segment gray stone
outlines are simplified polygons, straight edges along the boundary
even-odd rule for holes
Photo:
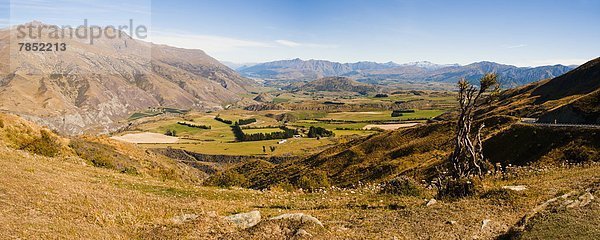
[[[180,224],[185,222],[194,220],[198,218],[198,215],[194,214],[184,214],[180,216],[176,216],[171,219],[175,224]]]
[[[579,206],[582,207],[583,207],[589,204],[594,200],[594,197],[590,192],[586,192],[586,193],[579,197],[580,202],[581,201]]]
[[[437,200],[436,200],[432,198],[432,199],[429,200],[426,204],[427,207],[431,206],[437,203]]]
[[[259,211],[250,211],[252,212],[245,213],[241,213],[225,217],[225,219],[233,223],[237,226],[243,229],[249,228],[256,225],[257,224],[261,221],[261,215]]]
[[[518,185],[514,186],[504,186],[501,188],[510,190],[515,191],[522,191],[527,190],[527,187],[523,185]]]
[[[483,230],[491,221],[490,219],[486,219],[482,221],[482,224],[481,229]]]
[[[450,220],[445,222],[447,223],[445,224],[454,225],[458,222],[457,221],[451,220]]]
[[[286,214],[283,214],[269,219],[272,220],[281,220],[279,219],[287,220],[298,221],[302,223],[312,223],[319,226],[324,227],[322,223],[316,218],[310,215],[305,214],[301,213],[290,213]]]
[[[295,236],[302,237],[312,237],[312,234],[311,234],[305,230],[303,229],[298,229],[295,234]]]

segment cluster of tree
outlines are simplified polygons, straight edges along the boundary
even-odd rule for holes
[[[276,148],[275,146],[269,146],[270,151],[273,152],[277,149]],[[267,151],[265,146],[262,146],[263,152],[263,153],[267,153],[265,152]]]
[[[329,105],[343,105],[346,103],[340,102],[326,101],[322,104]]]
[[[170,136],[171,136],[175,137],[176,135],[176,130],[174,130],[168,129],[167,131],[166,129],[165,135]]]
[[[309,128],[308,137],[311,138],[330,137],[335,136],[335,134],[331,131],[321,127],[316,127],[312,126]]]
[[[264,140],[283,139],[293,138],[292,137],[297,134],[296,130],[285,127],[279,127],[284,131],[265,133],[245,134],[240,126],[236,124],[236,125],[232,126],[232,130],[237,141],[260,141]]]
[[[233,121],[224,119],[219,116],[216,116],[214,119],[218,121],[222,122],[226,124],[233,124]]]
[[[238,125],[247,125],[253,123],[257,121],[255,118],[251,118],[249,119],[239,119],[237,123],[235,124]]]
[[[274,125],[268,125],[266,126],[243,126],[240,128],[245,129],[264,129],[275,128],[279,128],[282,126]]]
[[[365,129],[358,128],[342,127],[337,127],[336,130],[363,130]]]
[[[200,125],[191,123],[183,122],[177,122],[177,124],[185,126],[194,128],[207,129],[211,129],[211,126],[204,125]]]
[[[394,110],[391,115],[393,117],[399,117],[403,116],[404,113],[415,113],[415,110],[409,109],[406,109],[402,110]]]
[[[375,98],[385,98],[390,97],[386,94],[377,94],[376,93]]]

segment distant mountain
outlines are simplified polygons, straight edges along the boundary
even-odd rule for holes
[[[222,64],[202,51],[177,48],[164,45],[158,45],[134,39],[124,34],[122,38],[99,38],[93,44],[77,39],[60,39],[69,47],[64,52],[20,52],[17,58],[10,55],[18,52],[18,44],[8,44],[16,40],[17,30],[12,29],[0,29],[0,110],[11,112],[66,133],[76,134],[91,129],[105,132],[118,126],[118,121],[125,119],[134,112],[152,107],[170,107],[186,109],[219,109],[223,105],[237,102],[241,99],[240,94],[247,93],[247,88],[255,84],[252,80],[242,77],[238,73]],[[56,42],[52,39],[47,39],[49,28],[42,28],[44,37],[36,42]],[[31,22],[31,26],[50,26],[37,22]]]
[[[239,71],[240,71],[253,66],[257,64],[258,63],[237,63],[225,61],[220,61],[222,64],[234,70]]]
[[[331,76],[340,76],[351,77],[361,82],[377,84],[397,81],[442,82],[452,83],[464,78],[474,82],[487,72],[497,72],[503,87],[508,88],[522,85],[532,82],[560,76],[573,68],[561,65],[536,67],[535,68],[506,65],[490,62],[480,62],[462,66],[455,64],[444,65],[431,63],[426,61],[403,64],[397,64],[392,62],[384,63],[367,62],[347,63],[342,63],[320,60],[308,60],[294,59],[258,64],[239,71],[243,76],[268,80],[299,81],[313,80],[319,78]]]
[[[324,77],[326,78],[321,78],[303,85],[294,90],[311,91],[316,92],[316,91],[339,92],[353,92],[362,94],[366,94],[372,92],[377,92],[378,88],[369,84],[361,83],[346,77]]]

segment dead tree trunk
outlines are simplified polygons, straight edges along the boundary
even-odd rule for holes
[[[478,88],[463,79],[459,81],[458,85],[459,89],[459,115],[456,128],[455,143],[455,148],[450,158],[451,166],[450,172],[452,177],[456,179],[467,178],[473,176],[482,176],[487,170],[487,165],[483,153],[481,134],[482,129],[485,127],[482,123],[478,128],[476,133],[472,133],[474,114],[475,110],[480,106],[481,98],[491,87],[496,86],[494,90],[498,90],[496,74],[486,74],[480,81],[480,87]]]

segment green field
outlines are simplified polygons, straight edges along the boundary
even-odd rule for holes
[[[214,142],[199,142],[189,143],[167,144],[144,144],[143,147],[154,148],[161,148],[170,147],[178,149],[182,149],[203,154],[218,155],[271,155],[275,156],[286,155],[305,155],[318,150],[317,148],[326,146],[334,143],[330,138],[315,139],[301,138],[299,139],[289,139],[284,143],[278,145],[279,140],[254,141],[248,142],[232,142],[228,143]],[[274,146],[276,149],[273,153],[269,149],[270,146]],[[266,149],[266,152],[263,152],[263,145]]]
[[[398,120],[425,119],[433,118],[440,115],[446,111],[442,110],[416,110],[416,113],[403,113],[403,116],[397,117],[392,117],[391,115],[392,111],[366,112],[346,112],[330,113],[320,119],[329,120],[333,120],[356,121],[375,121]]]
[[[265,128],[263,129],[243,129],[243,132],[246,134],[266,133],[279,132],[283,132],[283,130],[279,128]]]
[[[169,144],[144,144],[148,147],[170,147],[183,149],[204,154],[227,155],[303,155],[315,153],[340,141],[346,141],[350,135],[366,136],[379,132],[362,129],[373,122],[400,121],[423,121],[437,116],[445,112],[444,107],[435,110],[425,109],[415,109],[415,113],[405,113],[399,117],[391,117],[392,111],[385,110],[329,112],[309,109],[319,109],[325,101],[342,102],[348,105],[370,104],[375,102],[406,101],[425,99],[429,101],[446,102],[451,103],[455,97],[441,94],[426,95],[402,94],[391,95],[386,98],[374,98],[370,97],[295,93],[283,92],[278,95],[273,93],[275,97],[274,102],[284,105],[295,104],[302,110],[247,111],[239,109],[231,109],[208,113],[198,112],[187,112],[178,117],[172,117],[154,121],[150,117],[147,122],[140,125],[136,125],[132,132],[150,132],[163,134],[169,130],[176,132],[176,136],[180,138],[179,143]],[[256,119],[256,122],[242,126],[244,133],[249,134],[281,132],[281,128],[273,127],[285,124],[290,128],[297,128],[301,130],[299,135],[305,135],[309,127],[321,127],[334,132],[336,137],[317,140],[305,138],[289,139],[284,143],[278,145],[279,140],[254,141],[250,142],[237,142],[230,125],[214,120],[218,116],[223,119],[235,122],[241,119]],[[149,110],[131,115],[137,119],[159,114]],[[201,129],[178,124],[179,121],[184,121],[192,124],[210,126],[212,129]],[[160,111],[180,111],[175,109],[163,109]],[[277,147],[274,152],[270,152],[270,146]],[[249,98],[255,94],[248,94],[243,96]],[[278,119],[284,119],[286,122],[279,122],[274,116]],[[263,145],[267,151],[263,153]],[[329,122],[323,120],[334,120]]]

